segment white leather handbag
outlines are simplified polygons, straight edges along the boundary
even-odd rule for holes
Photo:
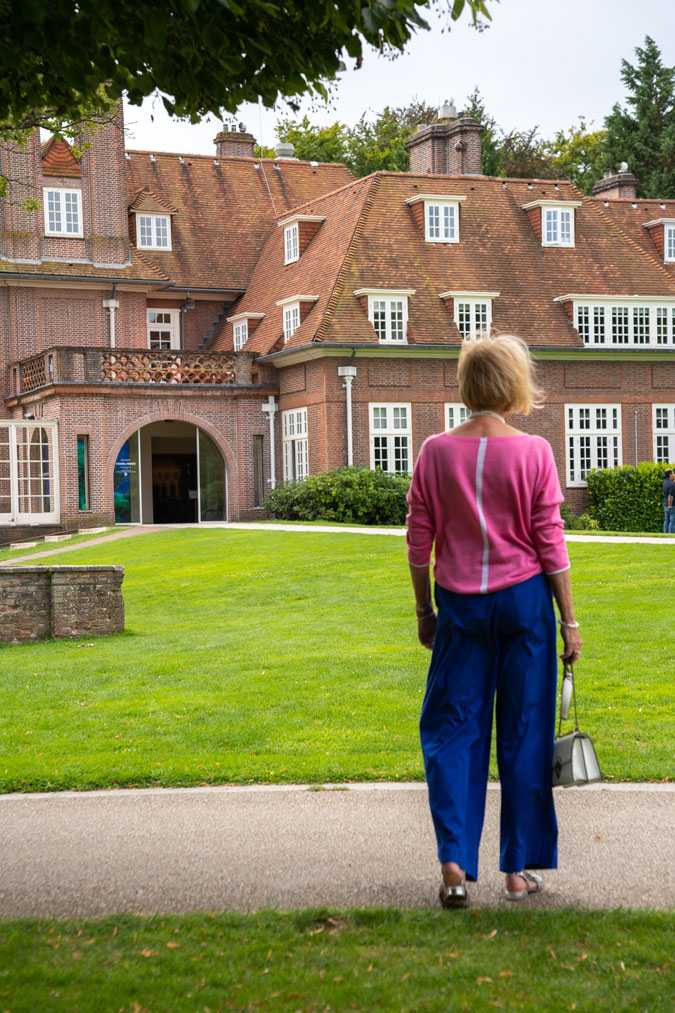
[[[578,725],[573,669],[572,665],[565,663],[561,691],[560,715],[558,726],[558,735],[555,740],[553,758],[552,782],[554,787],[580,786],[603,780],[593,742],[589,736],[581,732]],[[571,700],[574,705],[574,731],[565,735],[561,735],[563,720],[568,720]]]

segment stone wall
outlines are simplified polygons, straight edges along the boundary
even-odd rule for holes
[[[71,638],[106,635],[124,629],[124,604],[121,591],[124,574],[124,566],[41,566],[37,565],[0,568],[0,642],[15,643],[40,640],[52,636],[58,638]]]

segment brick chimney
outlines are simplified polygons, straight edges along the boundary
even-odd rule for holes
[[[129,236],[126,185],[125,138],[122,100],[120,99],[102,124],[97,125],[86,138],[87,144],[83,151],[81,161],[81,177],[83,208],[83,224],[85,235],[91,229],[89,253],[93,262],[108,265],[120,265],[127,262]]]
[[[636,200],[637,179],[633,174],[628,172],[626,163],[621,163],[618,171],[615,175],[610,171],[606,173],[603,179],[598,181],[592,188],[592,195],[597,198],[607,200],[627,199]]]
[[[410,171],[417,174],[426,173],[457,175],[482,175],[481,156],[480,123],[466,113],[457,114],[455,107],[447,102],[440,109],[437,121],[429,125],[421,125],[406,145],[410,153]]]
[[[215,137],[214,142],[216,146],[216,158],[229,157],[239,157],[254,158],[255,139],[252,134],[243,131],[239,131],[235,128],[230,131],[226,127]]]

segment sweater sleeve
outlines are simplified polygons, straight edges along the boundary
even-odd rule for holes
[[[411,565],[420,567],[429,566],[435,534],[435,521],[426,488],[426,472],[428,453],[428,448],[426,442],[422,447],[414,468],[410,488],[407,495],[409,510],[406,518],[407,530],[406,539],[408,560]]]
[[[535,547],[545,573],[551,574],[569,569],[570,563],[563,532],[564,524],[559,508],[564,499],[551,447],[546,441],[542,441],[543,447],[537,484],[532,509],[532,534]]]

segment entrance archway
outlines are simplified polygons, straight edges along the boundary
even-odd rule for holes
[[[179,420],[166,420],[148,424],[134,432],[120,448],[114,470],[115,519],[117,523],[206,523],[227,520],[227,474],[223,458],[212,438],[196,426]]]

